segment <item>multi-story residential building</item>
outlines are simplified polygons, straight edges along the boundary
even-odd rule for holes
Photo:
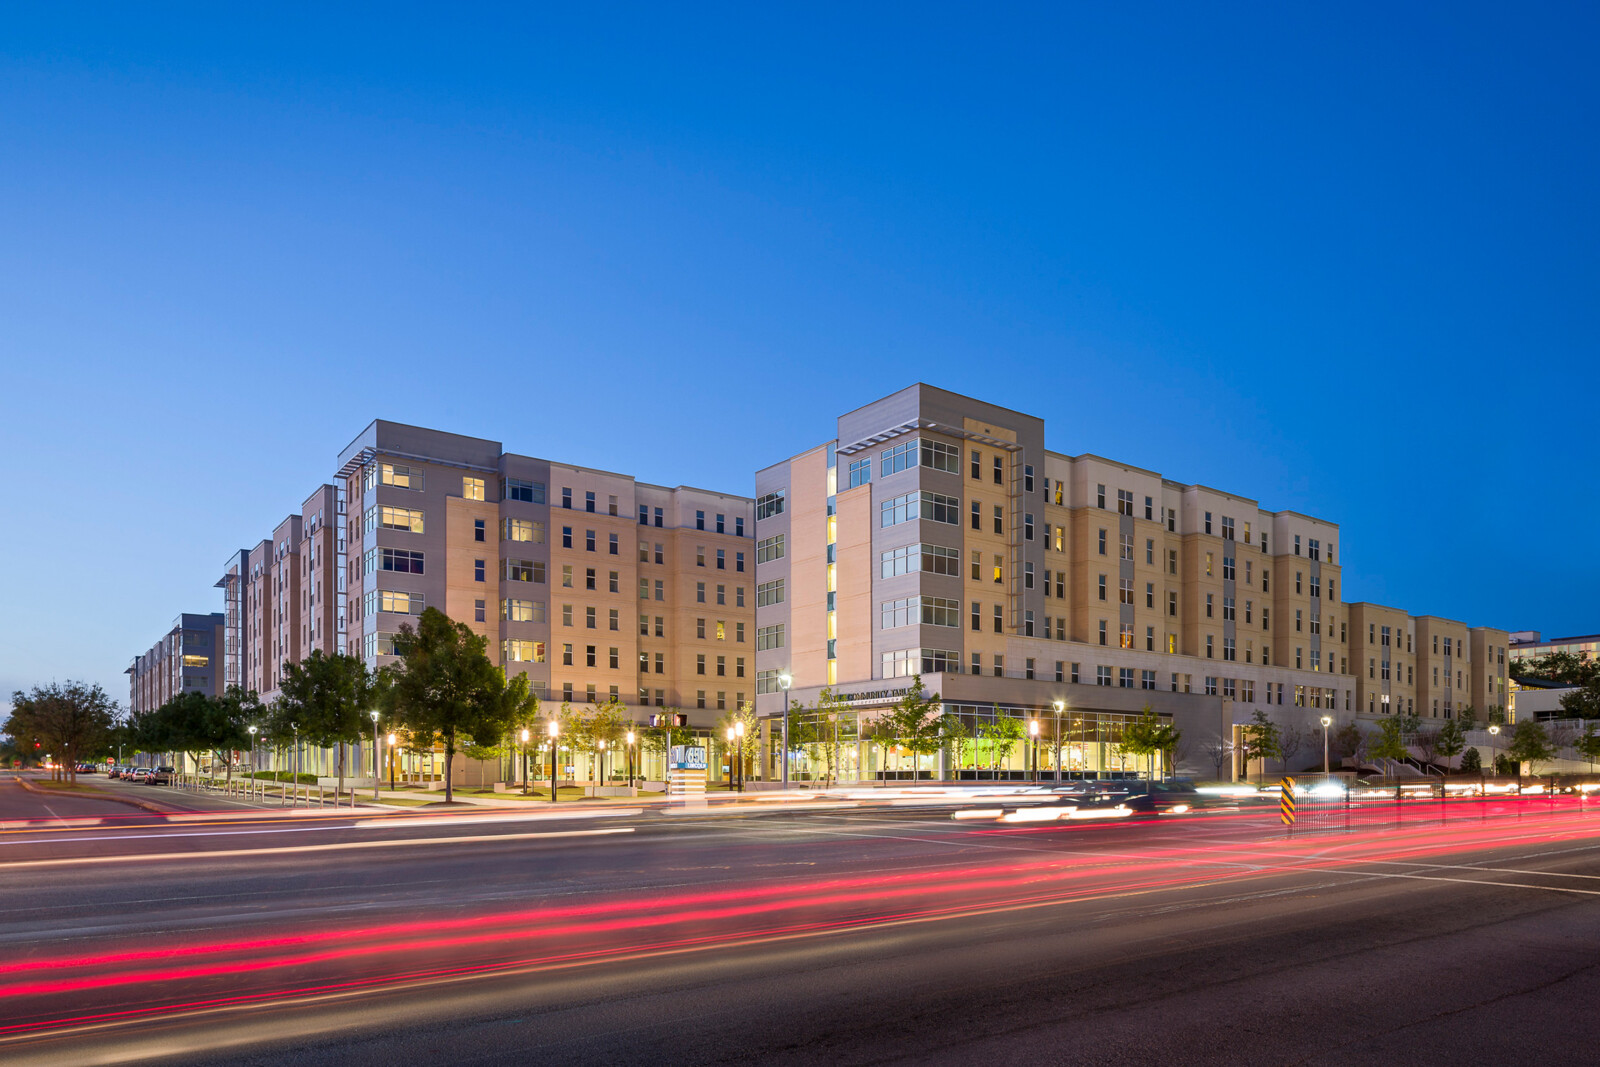
[[[1350,638],[1349,649],[1356,680],[1356,705],[1362,714],[1371,716],[1416,714],[1416,661],[1414,624],[1410,614],[1400,609],[1364,602],[1347,605]]]
[[[1509,705],[1508,660],[1509,632],[1484,626],[1470,630],[1469,649],[1471,666],[1470,679],[1470,701],[1480,718],[1499,710],[1503,711]]]
[[[229,560],[222,575],[213,586],[223,591],[224,609],[224,630],[222,683],[224,689],[235,686],[247,691],[256,689],[247,667],[248,661],[245,651],[245,631],[246,627],[245,594],[249,582],[252,563],[252,549],[241,548]]]
[[[278,693],[284,663],[296,663],[316,648],[328,653],[345,648],[342,584],[344,580],[344,500],[342,487],[323,484],[305,500],[300,513],[287,515],[269,538],[232,556],[216,586],[224,590],[225,638],[223,685],[236,685],[269,703]]]
[[[755,600],[753,526],[750,498],[681,486],[670,488],[642,483],[629,476],[504,452],[498,442],[375,420],[341,453],[337,484],[349,502],[345,533],[345,649],[376,667],[389,663],[398,629],[432,605],[482,635],[508,672],[526,673],[534,690],[547,700],[580,703],[616,699],[627,705],[681,708],[700,726],[754,696]]]
[[[200,692],[215,696],[224,690],[223,648],[226,616],[222,613],[201,614],[185,613],[177,618],[166,635],[144,654],[135,657],[125,672],[130,676],[130,713],[138,715],[158,707],[184,692]]]
[[[765,717],[781,711],[780,678],[791,678],[790,699],[813,703],[825,687],[848,698],[852,721],[840,729],[859,734],[896,699],[913,673],[977,728],[992,710],[1041,718],[1053,730],[1060,700],[1082,736],[1103,740],[1062,754],[1063,769],[1116,772],[1108,742],[1127,715],[1145,707],[1174,718],[1193,741],[1191,761],[1259,709],[1315,721],[1324,710],[1353,714],[1355,681],[1347,672],[1347,622],[1339,599],[1338,526],[1297,513],[1267,511],[1249,498],[1166,479],[1153,472],[1091,455],[1071,457],[1044,449],[1044,423],[1034,417],[921,384],[839,417],[836,438],[756,474],[758,707]],[[871,746],[843,755],[844,775],[876,775]]]

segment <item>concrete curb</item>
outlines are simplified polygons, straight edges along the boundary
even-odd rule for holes
[[[157,815],[168,815],[172,813],[147,802],[136,798],[124,797],[98,790],[91,789],[90,794],[55,794],[48,790],[41,789],[19,776],[13,776],[13,780],[26,791],[39,795],[91,795],[95,798],[108,800],[116,803],[125,804]]]

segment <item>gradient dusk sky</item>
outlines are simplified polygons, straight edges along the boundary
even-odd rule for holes
[[[509,450],[632,473],[643,480],[750,492],[754,470],[830,436],[833,417],[919,379],[1044,417],[1051,449],[1104,455],[1340,523],[1345,598],[1550,635],[1600,632],[1597,382],[1596,9],[1585,5],[786,5],[608,6],[14,5],[0,28],[0,561],[0,692],[67,677],[95,680],[126,701],[125,667],[183,612],[221,609],[217,580],[231,551],[256,542],[334,470],[336,453],[374,416],[501,440]]]

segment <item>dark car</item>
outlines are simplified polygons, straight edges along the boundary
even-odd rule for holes
[[[1190,781],[1182,779],[1138,783],[1123,801],[1126,806],[1138,812],[1165,814],[1183,814],[1194,810],[1200,806],[1201,796]]]
[[[176,772],[173,766],[159,766],[144,780],[147,785],[167,785],[171,783]]]

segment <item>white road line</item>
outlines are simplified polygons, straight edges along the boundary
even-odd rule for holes
[[[364,841],[317,844],[279,848],[238,849],[194,852],[137,854],[14,861],[0,864],[0,874],[25,868],[73,866],[175,860],[206,861],[239,857],[269,855],[298,856],[306,853],[371,848],[441,845],[465,843],[611,835],[635,832],[633,827],[615,827],[601,829],[425,838],[383,841]]]

